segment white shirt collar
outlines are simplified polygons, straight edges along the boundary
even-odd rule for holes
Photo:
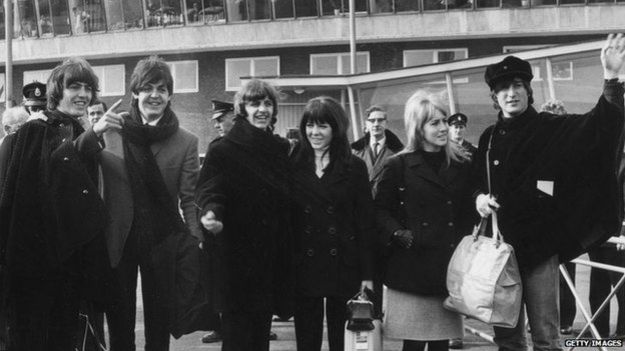
[[[147,124],[151,126],[156,126],[160,120],[163,116],[162,114],[160,117],[154,120],[149,122],[142,116],[141,116],[143,124]]]
[[[370,138],[370,146],[371,150],[374,150],[374,146],[377,142],[378,144],[378,153],[384,146],[386,141],[386,137],[385,136],[381,139],[380,140],[376,140],[372,135]]]

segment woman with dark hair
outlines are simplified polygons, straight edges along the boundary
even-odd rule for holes
[[[447,294],[445,282],[447,265],[457,243],[471,229],[473,220],[472,201],[468,185],[469,163],[461,150],[456,149],[456,144],[448,142],[447,109],[439,96],[419,90],[406,103],[404,117],[407,139],[407,147],[386,164],[375,200],[378,224],[383,246],[388,248],[388,258],[384,281],[388,289],[386,293],[386,309],[384,319],[384,330],[387,337],[404,340],[403,351],[423,351],[427,343],[429,351],[448,350],[448,339],[462,337],[463,327],[460,315],[443,309],[442,303]]]
[[[328,331],[329,350],[334,351],[343,350],[344,326],[346,319],[346,301],[364,288],[372,289],[372,243],[375,233],[374,213],[366,166],[362,160],[352,155],[347,137],[349,122],[344,110],[336,100],[328,97],[318,97],[309,101],[304,110],[299,129],[302,140],[294,156],[294,176],[296,180],[294,195],[297,205],[294,214],[294,223],[296,234],[296,273],[295,326],[298,351],[320,351],[322,342],[324,310],[324,297]]]
[[[289,142],[272,133],[276,119],[278,94],[273,86],[261,80],[251,80],[235,96],[235,124],[227,135],[211,144],[202,168],[196,192],[196,202],[200,212],[202,226],[215,238],[206,241],[208,250],[214,255],[215,263],[213,268],[217,311],[222,313],[222,351],[269,350],[269,339],[272,314],[288,317],[292,310],[291,298],[292,274],[290,219],[290,194],[288,156]]]

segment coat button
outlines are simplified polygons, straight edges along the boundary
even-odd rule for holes
[[[448,200],[447,203],[448,205],[452,205],[453,204],[451,200]]]
[[[327,213],[331,215],[334,214],[334,207],[332,206],[328,206],[326,210]]]
[[[451,227],[455,226],[454,225],[454,223],[452,222],[448,222],[448,226]]]
[[[266,219],[262,219],[261,222],[262,225],[266,226],[268,225],[268,221]]]
[[[304,211],[306,214],[310,214],[312,211],[312,210],[311,206],[305,206]]]
[[[400,201],[400,205],[404,206],[402,205],[404,205],[404,201]]]
[[[309,249],[306,251],[306,255],[310,257],[314,256],[314,251],[313,249]]]
[[[66,142],[67,140],[67,138],[63,138],[62,141],[62,142]]]
[[[68,157],[64,157],[63,160],[64,161],[69,161],[69,158]]]
[[[65,124],[61,123],[60,122],[59,127],[64,127],[64,125]]]
[[[337,231],[335,227],[333,226],[332,226],[328,228],[328,232],[331,236],[332,235],[336,234]]]
[[[82,193],[86,195],[87,194],[90,192],[86,189],[85,189],[81,191],[83,192]]]
[[[355,236],[353,235],[349,237],[350,242],[351,241],[355,240]]]
[[[424,227],[426,227],[430,224],[427,222],[423,222],[422,225]]]
[[[337,249],[335,248],[331,248],[329,252],[331,256],[336,256],[337,254]]]
[[[500,130],[499,133],[501,135],[505,135],[506,133],[506,131],[504,130]]]
[[[304,232],[307,234],[311,234],[312,232],[312,228],[313,230],[312,226],[307,226],[304,230]]]
[[[500,164],[499,160],[494,160],[493,163],[495,166],[499,165]]]

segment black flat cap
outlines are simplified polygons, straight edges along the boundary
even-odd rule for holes
[[[518,77],[528,82],[532,81],[533,75],[531,66],[529,62],[513,56],[508,56],[499,62],[488,66],[485,73],[485,80],[491,89],[492,90],[496,83],[504,79],[511,79],[515,77]]]
[[[47,101],[46,96],[46,85],[37,81],[35,81],[24,86],[22,90],[24,103],[24,106],[45,106]]]
[[[448,117],[447,121],[448,125],[454,125],[458,124],[467,126],[466,125],[468,120],[468,117],[462,113],[456,113]]]
[[[216,119],[220,117],[221,117],[229,112],[234,111],[234,104],[230,102],[226,102],[217,100],[211,100],[213,105],[212,110],[213,108],[213,114],[211,118],[212,119]]]

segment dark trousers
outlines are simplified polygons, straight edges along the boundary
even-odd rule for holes
[[[424,341],[410,340],[404,340],[403,345],[402,351],[424,351],[427,343],[428,347],[428,351],[449,351],[449,340]]]
[[[575,319],[576,311],[576,304],[575,299],[568,285],[561,274],[559,283],[560,289],[560,324],[561,328],[572,326]],[[576,264],[568,262],[564,264],[567,271],[572,281],[575,282],[576,270]]]
[[[33,279],[29,277],[11,277],[11,289],[9,297],[8,319],[9,331],[9,351],[64,351],[73,350],[75,334],[78,326],[79,295],[78,288],[80,280],[78,276],[71,273],[63,272],[41,279]]]
[[[324,305],[324,297],[314,297],[296,296],[295,319],[294,319],[297,347],[297,351],[319,351],[321,348],[323,333]],[[344,331],[347,314],[346,304],[349,298],[345,297],[326,297],[325,312],[327,322],[329,351],[342,351],[344,348]]]
[[[121,291],[119,295],[121,299],[108,309],[106,313],[110,338],[109,342],[111,351],[132,351],[136,349],[135,342],[136,294],[138,268],[140,268],[141,274],[145,331],[145,351],[169,351],[169,332],[167,326],[168,316],[165,302],[157,293],[157,278],[151,269],[147,258],[140,253],[146,250],[139,250],[136,236],[131,232],[126,244],[122,258],[118,266],[115,270]]]
[[[599,269],[591,268],[589,297],[591,309],[594,314],[611,291],[612,287],[616,285],[623,274]],[[605,246],[589,251],[589,256],[592,261],[625,267],[625,252],[616,250],[614,246],[609,247]],[[616,294],[618,306],[616,335],[625,335],[625,285]],[[598,316],[594,323],[599,333],[602,337],[606,337],[610,335],[610,310],[609,306]]]
[[[223,312],[221,318],[222,351],[246,351],[250,350],[265,351],[269,351],[269,336],[271,325],[272,312]]]

